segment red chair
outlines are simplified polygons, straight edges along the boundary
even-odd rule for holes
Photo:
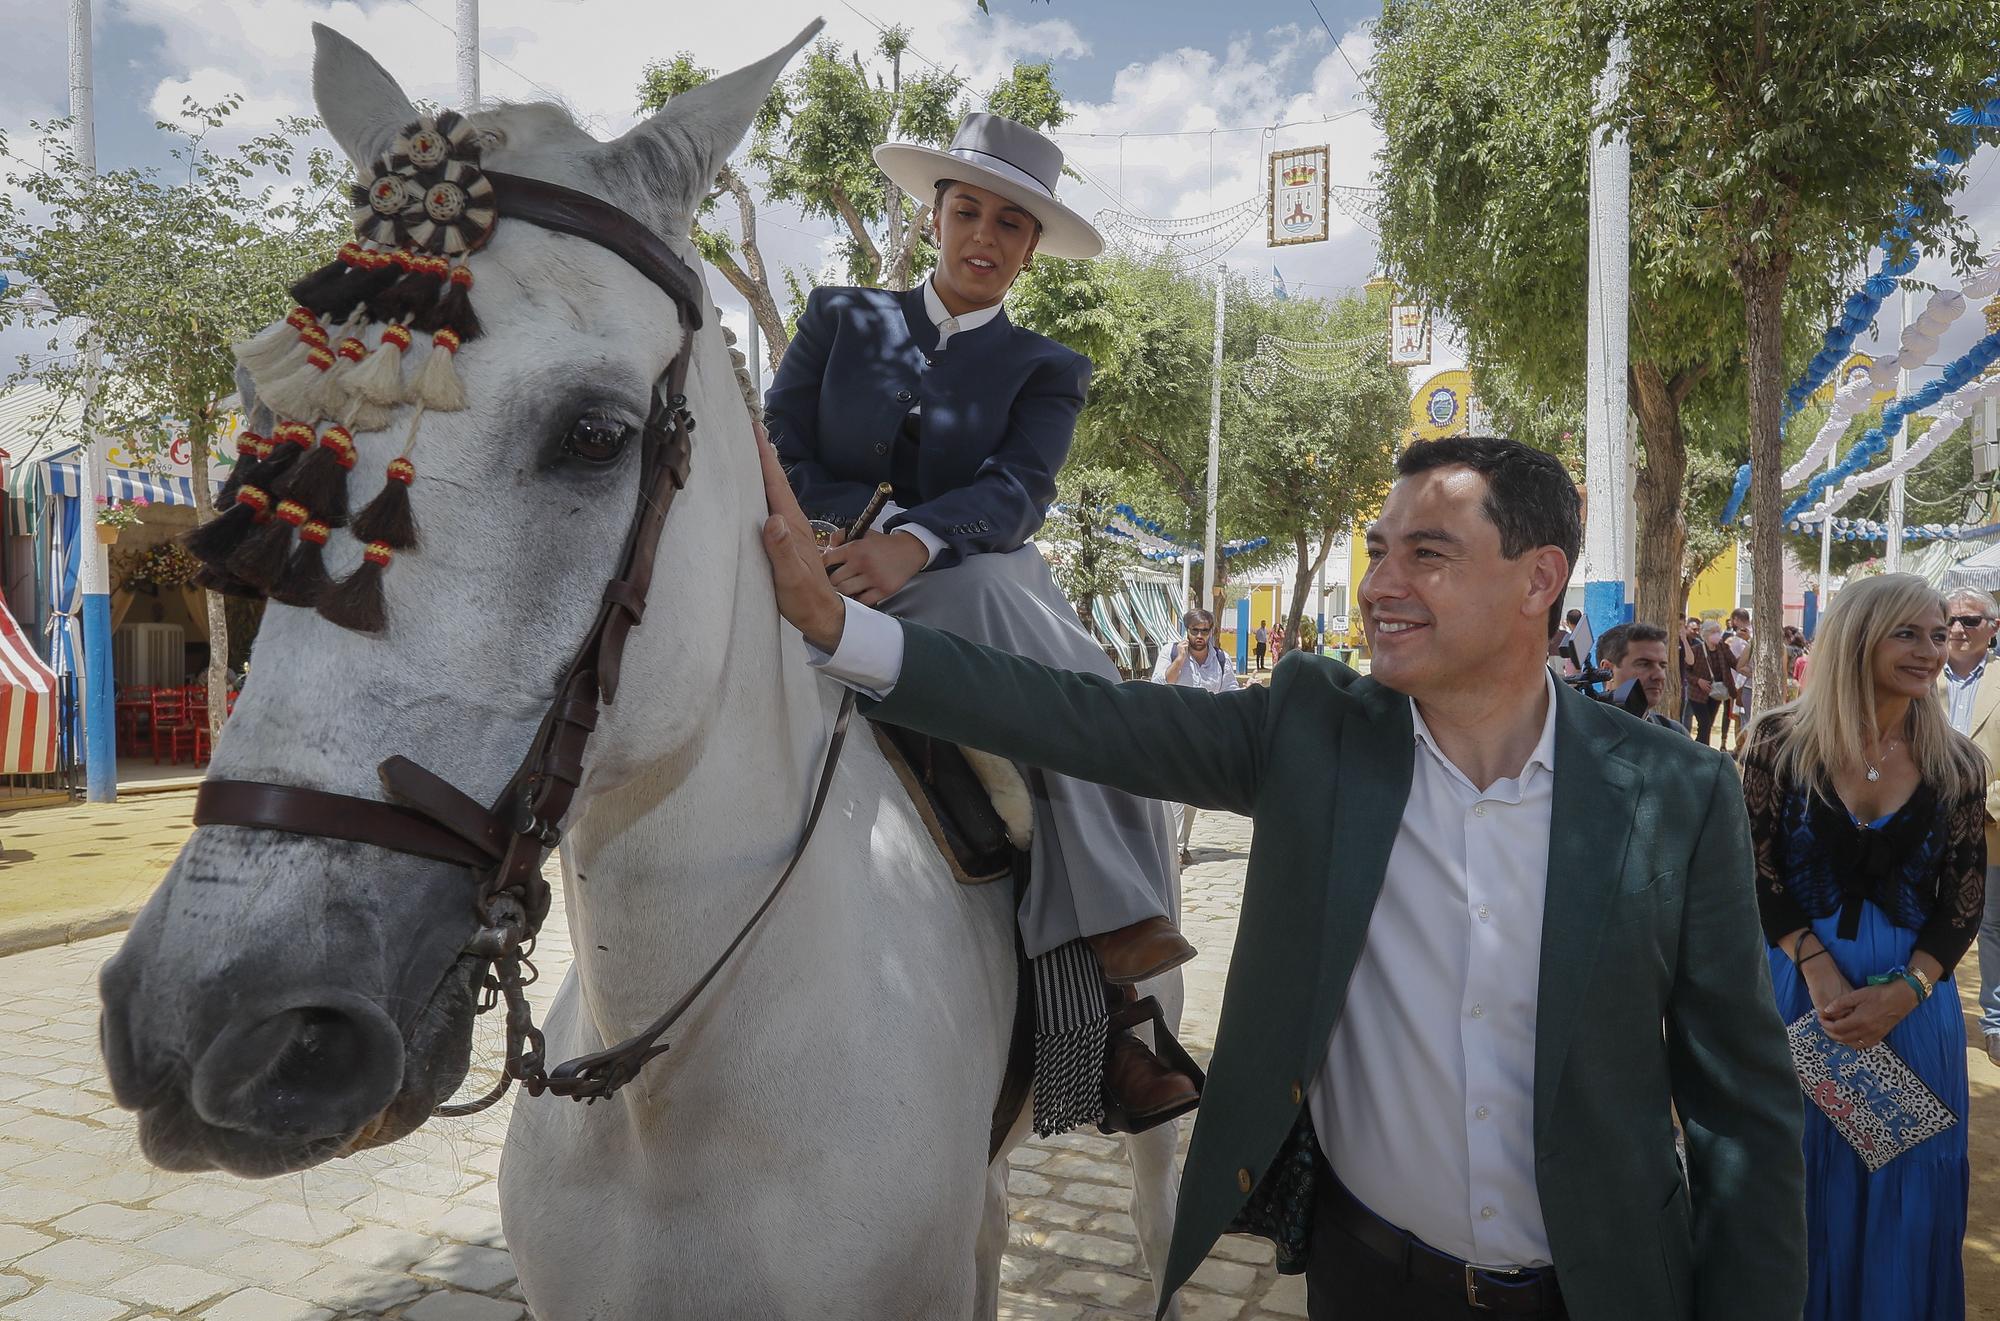
[[[180,690],[185,716],[185,724],[174,732],[171,743],[172,761],[178,765],[184,747],[193,764],[198,766],[207,764],[211,751],[208,715],[207,691],[205,685],[192,684]]]
[[[150,722],[150,698],[148,689],[128,686],[117,698],[115,705],[117,738],[116,742],[120,755],[137,755],[151,730],[141,728]]]
[[[177,762],[178,758],[174,753],[176,731],[189,727],[184,691],[177,688],[153,688],[148,693],[150,716],[150,744],[154,763],[159,765],[164,741],[170,759]]]

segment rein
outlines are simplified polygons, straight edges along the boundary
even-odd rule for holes
[[[596,197],[544,181],[486,170],[498,213],[585,239],[619,255],[674,301],[686,336],[655,389],[643,436],[638,507],[616,573],[603,588],[601,604],[516,772],[489,807],[407,757],[389,756],[376,768],[388,802],[287,784],[207,779],[198,790],[193,819],[196,826],[231,826],[350,841],[471,869],[480,883],[474,906],[481,926],[462,952],[488,963],[479,1013],[505,1002],[506,1058],[500,1080],[488,1094],[469,1103],[436,1106],[437,1115],[468,1115],[488,1108],[517,1080],[531,1096],[548,1092],[587,1102],[612,1095],[649,1060],[668,1051],[658,1039],[681,1018],[764,918],[801,863],[826,802],[853,707],[852,692],[842,701],[800,841],[773,889],[714,963],[662,1016],[629,1040],[548,1070],[542,1033],[534,1026],[524,990],[537,976],[530,956],[552,898],[541,868],[556,845],[584,772],[583,757],[602,708],[616,698],[626,637],[643,620],[664,521],[689,476],[695,420],[686,407],[685,384],[702,318],[697,278],[670,247],[628,214]]]

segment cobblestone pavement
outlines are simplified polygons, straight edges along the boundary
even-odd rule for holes
[[[162,1174],[140,1158],[132,1118],[111,1104],[96,1050],[95,971],[118,947],[114,935],[0,958],[0,1264],[0,1317],[7,1321],[145,1321],[182,1316],[210,1321],[519,1321],[526,1316],[500,1234],[495,1179],[505,1127],[505,1106],[478,1119],[434,1122],[397,1145],[285,1178],[253,1183],[222,1176]],[[1025,1146],[1014,1157],[1011,1243],[1002,1316],[1010,1321],[1082,1321],[1151,1316],[1150,1295],[1127,1213],[1129,1171],[1118,1146],[1097,1136],[1076,1134]],[[1250,830],[1244,818],[1206,814],[1196,822],[1193,865],[1184,876],[1184,924],[1202,956],[1189,967],[1183,1040],[1203,1058],[1210,1049],[1235,923]],[[1261,1242],[1225,1238],[1182,1296],[1188,1321],[1304,1316],[1301,1281],[1277,1277]],[[545,933],[541,995],[551,992],[569,960],[566,926],[558,912]],[[493,1028],[482,1024],[481,1059],[497,1056]]]

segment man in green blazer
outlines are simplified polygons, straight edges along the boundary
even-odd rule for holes
[[[1381,518],[1368,532],[1369,569],[1358,594],[1374,659],[1371,677],[1303,652],[1285,658],[1269,685],[1220,694],[1066,674],[876,614],[833,593],[768,446],[766,541],[781,608],[832,675],[876,698],[873,716],[1134,793],[1255,818],[1238,938],[1161,1294],[1170,1298],[1224,1231],[1262,1232],[1278,1244],[1280,1269],[1306,1271],[1312,1319],[1519,1317],[1586,1321],[1793,1321],[1805,1305],[1801,1099],[1773,998],[1755,905],[1748,825],[1734,768],[1722,755],[1594,702],[1552,679],[1544,662],[1581,534],[1576,489],[1555,459],[1509,440],[1459,438],[1406,449]]]

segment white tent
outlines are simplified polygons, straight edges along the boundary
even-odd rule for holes
[[[1944,574],[1941,586],[1947,591],[1967,588],[1991,592],[2000,590],[2000,544],[1994,544],[1951,566]]]

